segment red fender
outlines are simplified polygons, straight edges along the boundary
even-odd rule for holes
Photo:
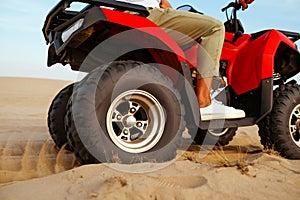
[[[282,42],[288,44],[291,48],[295,49],[295,45],[290,39],[280,32],[276,30],[270,30],[256,39],[251,39],[250,35],[246,34],[244,35],[236,41],[235,45],[231,44],[224,44],[224,46],[222,59],[229,60],[230,63],[227,70],[228,85],[231,86],[238,95],[252,90],[258,88],[262,80],[273,76],[274,63],[274,59],[277,49]]]
[[[176,54],[178,59],[178,62],[182,61],[186,62],[185,55],[179,46],[165,31],[155,24],[146,18],[131,14],[128,14],[123,12],[119,12],[115,10],[106,9],[101,7],[101,9],[105,15],[108,21],[122,26],[127,27],[134,29],[139,30],[157,38],[158,39],[168,47],[170,48],[170,50]],[[128,23],[129,21],[133,22],[135,23]],[[118,14],[115,13],[118,12]]]

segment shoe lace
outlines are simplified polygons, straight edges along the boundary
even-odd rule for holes
[[[211,93],[211,99],[215,99],[216,96],[222,92],[225,88],[224,86],[223,88],[219,88],[215,90],[211,90],[210,95]]]
[[[223,105],[225,104],[221,101],[215,100],[217,99],[212,99],[212,101],[218,104]]]

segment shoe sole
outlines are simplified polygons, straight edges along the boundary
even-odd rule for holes
[[[227,116],[223,114],[225,113],[216,114],[215,112],[214,114],[201,116],[201,120],[204,121],[214,120],[227,119],[236,119],[245,118],[245,113],[241,113],[231,114],[229,117],[229,115]]]

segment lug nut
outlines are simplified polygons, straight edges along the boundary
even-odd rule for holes
[[[135,108],[131,108],[130,111],[132,113],[136,112],[136,109]]]

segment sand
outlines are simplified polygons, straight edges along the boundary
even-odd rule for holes
[[[49,106],[56,93],[71,82],[39,79],[15,78],[0,78],[0,199],[81,199],[194,199],[300,199],[300,160],[288,160],[281,157],[274,151],[263,151],[259,141],[258,130],[256,126],[240,128],[234,139],[229,145],[211,152],[204,158],[199,154],[200,146],[194,145],[187,151],[178,150],[182,155],[178,157],[165,168],[147,173],[128,173],[112,169],[113,165],[102,164],[79,166],[73,155],[65,150],[59,150],[52,141],[48,133],[46,118]],[[134,168],[149,167],[155,167],[155,164],[146,163],[129,166]]]

